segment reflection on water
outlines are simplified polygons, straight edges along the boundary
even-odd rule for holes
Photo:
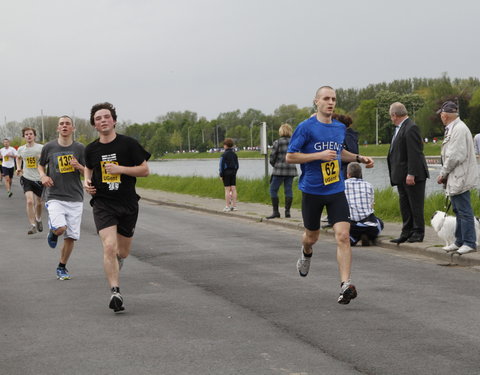
[[[173,160],[151,161],[149,163],[151,173],[160,175],[183,176],[217,177],[219,168],[219,159],[187,159],[183,160]],[[363,168],[363,178],[373,184],[375,188],[382,189],[390,186],[387,163],[385,158],[375,158],[375,167],[370,169]],[[265,159],[239,159],[240,168],[238,172],[238,177],[255,179],[264,177],[265,173]],[[440,167],[439,158],[431,157],[427,161],[431,178],[427,180],[426,189],[426,194],[442,190],[442,185],[437,185],[436,180]],[[268,164],[268,170],[271,174],[271,166]],[[300,172],[299,166],[297,166],[298,171]]]

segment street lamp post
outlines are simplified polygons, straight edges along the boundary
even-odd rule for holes
[[[41,119],[42,135],[42,143],[46,142],[45,141],[45,137],[44,124],[43,109],[41,111]]]
[[[256,118],[255,118],[251,121],[250,126],[250,148],[253,149],[253,125],[256,121]]]

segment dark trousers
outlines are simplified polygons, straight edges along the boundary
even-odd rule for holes
[[[376,223],[376,226],[368,225],[364,223],[360,222],[351,222],[350,231],[350,242],[352,246],[356,244],[361,239],[362,235],[366,235],[370,241],[374,242],[383,229],[384,225],[383,221],[379,218],[372,214],[367,218],[362,221],[366,221]]]
[[[414,233],[417,233],[423,236],[425,231],[424,214],[425,187],[426,181],[419,181],[414,185],[407,185],[403,183],[397,186],[399,197],[400,208],[403,224],[401,236],[408,237]]]

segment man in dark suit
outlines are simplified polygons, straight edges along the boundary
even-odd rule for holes
[[[397,186],[399,197],[399,201],[403,224],[401,233],[399,238],[392,239],[391,242],[399,244],[407,241],[412,243],[423,241],[425,229],[424,218],[424,204],[426,179],[429,178],[429,174],[423,150],[423,143],[419,128],[408,116],[408,113],[403,103],[397,102],[391,105],[389,111],[391,119],[395,127],[395,132],[390,147],[387,160],[391,184],[393,186]]]

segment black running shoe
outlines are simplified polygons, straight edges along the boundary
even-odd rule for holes
[[[349,304],[351,300],[357,297],[357,292],[355,286],[350,283],[351,282],[346,282],[342,283],[340,295],[337,302],[341,304]]]
[[[123,300],[123,299],[122,295],[118,292],[112,292],[111,299],[110,298],[109,308],[113,310],[115,313],[119,312],[124,311]]]

